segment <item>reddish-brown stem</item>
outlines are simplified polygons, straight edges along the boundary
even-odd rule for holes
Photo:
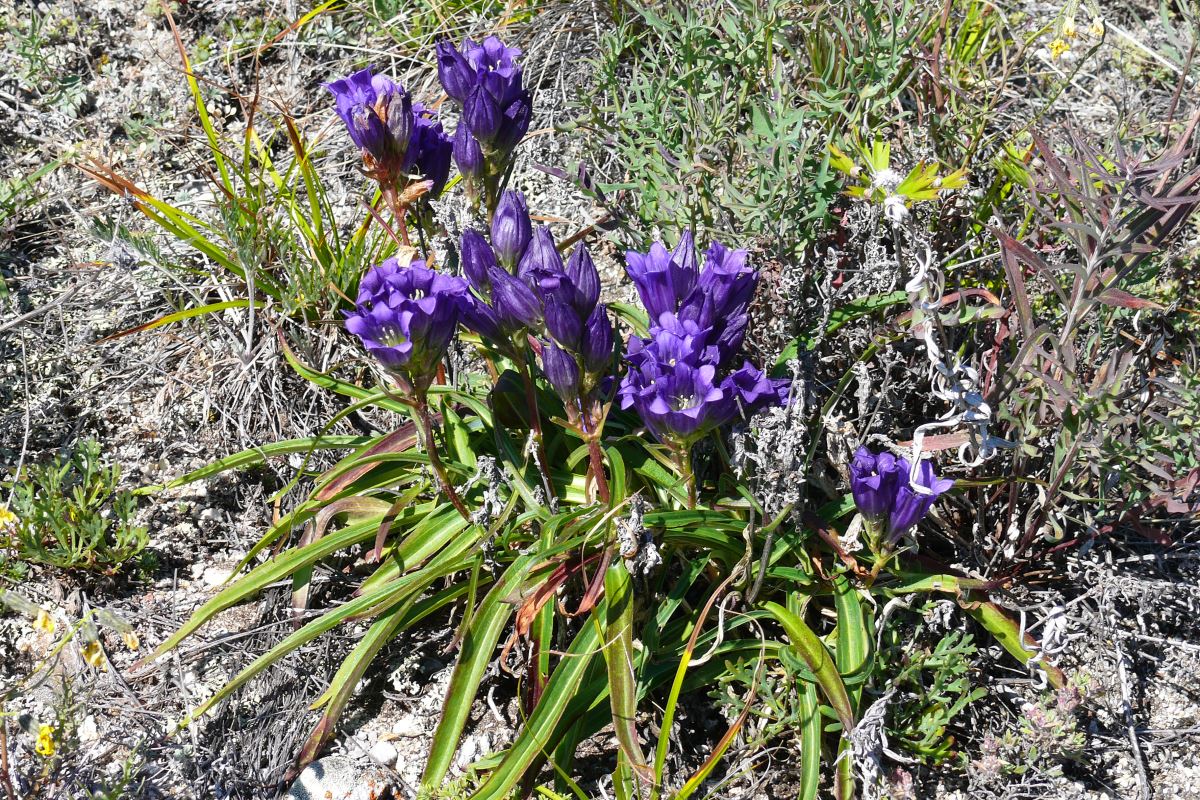
[[[4,787],[6,796],[8,800],[16,800],[16,794],[10,779],[8,753],[7,719],[0,716],[0,784]]]
[[[384,188],[382,191],[383,196],[393,215],[396,220],[402,242],[406,246],[411,247],[411,243],[406,222],[407,208],[399,202],[399,197],[394,188]]]
[[[447,477],[444,467],[438,455],[433,436],[433,427],[427,403],[422,398],[414,402],[413,406],[430,464],[438,480],[440,487],[466,522],[471,520],[471,516],[462,500]]]
[[[519,371],[524,387],[531,427],[534,437],[537,459],[543,487],[548,503],[555,495],[549,470],[549,466],[544,446],[544,439],[536,397],[529,364],[525,362]]]
[[[598,439],[593,436],[589,436],[587,443],[589,453],[591,472],[597,488],[597,494],[602,503],[609,504],[611,500],[611,495],[604,468],[603,456]]]

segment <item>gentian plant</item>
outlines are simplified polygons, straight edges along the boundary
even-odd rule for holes
[[[409,209],[423,197],[437,198],[448,180],[453,146],[434,111],[413,100],[403,87],[369,67],[325,85],[335,98],[337,112],[354,144],[361,152],[366,174],[377,182],[385,201],[392,211],[406,245],[408,241],[406,218]]]
[[[818,796],[823,739],[835,737],[835,795],[846,800],[856,792],[851,750],[874,660],[870,610],[879,600],[921,592],[951,594],[1016,657],[1061,682],[1061,674],[1038,658],[1012,620],[984,594],[988,584],[946,572],[923,573],[893,558],[903,536],[914,536],[933,503],[952,486],[926,459],[916,464],[862,448],[847,466],[844,497],[822,508],[774,507],[756,495],[754,470],[729,453],[730,431],[794,406],[792,382],[747,361],[742,352],[759,277],[747,251],[713,242],[700,258],[687,230],[672,251],[660,243],[624,258],[644,308],[605,301],[598,268],[582,242],[565,255],[547,227],[534,227],[524,195],[505,188],[516,145],[528,128],[532,101],[513,50],[492,36],[481,44],[437,46],[438,77],[462,114],[451,146],[432,115],[395,84],[366,69],[329,86],[352,141],[402,227],[410,205],[445,188],[450,146],[470,197],[488,209],[488,230],[469,228],[442,248],[459,252],[463,277],[440,270],[409,247],[386,252],[361,277],[344,328],[377,382],[363,384],[312,369],[281,340],[287,361],[304,378],[351,401],[329,424],[367,407],[391,429],[368,436],[329,434],[267,445],[239,453],[174,481],[175,486],[279,455],[346,450],[340,461],[320,474],[302,469],[313,489],[262,536],[243,560],[248,572],[207,602],[151,656],[166,654],[224,610],[285,579],[292,583],[296,628],[188,715],[202,715],[282,658],[345,621],[368,625],[316,704],[322,714],[297,758],[297,768],[316,757],[336,733],[338,720],[377,655],[399,633],[422,624],[452,625],[455,663],[421,781],[426,792],[444,784],[485,681],[510,681],[521,701],[521,721],[503,751],[478,764],[477,800],[530,796],[544,767],[552,766],[558,789],[583,796],[571,776],[579,743],[611,725],[617,744],[617,796],[687,799],[707,781],[750,713],[766,664],[796,677],[793,703],[803,751],[803,799]],[[689,776],[668,773],[667,758],[679,698],[738,670],[751,673],[744,709],[701,767]],[[366,576],[346,601],[307,613],[313,569],[320,562]],[[837,529],[857,506],[870,535],[866,552],[847,553]],[[662,734],[648,751],[641,725],[649,713]],[[456,338],[456,369],[444,368]]]
[[[522,54],[519,49],[505,46],[497,36],[489,36],[480,44],[466,39],[460,50],[447,40],[437,44],[437,66],[439,79],[447,94],[460,109],[460,120],[454,136],[453,155],[464,181],[468,198],[477,207],[482,203],[490,217],[495,211],[502,187],[512,166],[516,146],[528,131],[533,109],[532,93],[523,87],[522,70],[516,59]]]

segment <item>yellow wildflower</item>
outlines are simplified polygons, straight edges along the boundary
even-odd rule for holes
[[[1088,30],[1089,34],[1097,38],[1103,37],[1105,33],[1105,22],[1103,18],[1099,16],[1093,18]]]
[[[1066,18],[1062,25],[1061,36],[1066,39],[1073,39],[1077,37],[1076,23],[1073,17]]]
[[[31,627],[35,630],[51,636],[55,631],[56,625],[51,615],[44,609],[39,609]]]
[[[138,650],[140,645],[140,641],[137,635],[134,631],[130,630],[122,633],[122,639],[129,650],[134,651]]]
[[[6,505],[0,504],[0,533],[8,534],[15,531],[19,522],[18,518]]]
[[[54,738],[54,730],[51,725],[43,724],[40,725],[35,749],[38,754],[44,757],[49,758],[55,754],[56,748],[56,744]]]
[[[85,661],[90,665],[98,669],[107,670],[107,665],[103,651],[98,641],[92,641],[84,645],[83,650],[83,656]]]
[[[1049,43],[1049,52],[1052,59],[1057,59],[1070,50],[1070,45],[1064,40],[1060,38],[1057,38]]]

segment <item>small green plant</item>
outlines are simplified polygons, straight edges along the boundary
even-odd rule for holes
[[[103,463],[100,445],[94,440],[84,440],[77,444],[69,456],[56,458],[52,463],[32,466],[25,473],[0,483],[0,487],[10,495],[6,524],[0,524],[0,550],[19,562],[49,566],[66,570],[79,570],[113,574],[142,554],[147,544],[146,530],[131,523],[137,504],[131,492],[117,489],[119,468]]]
[[[899,691],[895,704],[889,712],[888,738],[891,746],[902,749],[922,763],[936,765],[959,755],[953,750],[954,738],[948,732],[950,725],[966,706],[985,695],[985,689],[972,687],[970,672],[976,649],[972,635],[954,630],[938,639],[932,647],[912,644],[925,638],[922,628],[913,631],[889,630],[890,642],[883,650],[892,658],[881,658],[881,672],[895,675],[891,682]]]

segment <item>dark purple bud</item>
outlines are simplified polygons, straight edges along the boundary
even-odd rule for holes
[[[543,292],[557,289],[558,278],[565,275],[563,263],[548,227],[541,224],[534,232],[533,237],[520,260],[517,273],[528,282],[539,286]]]
[[[491,142],[500,128],[503,117],[502,112],[496,100],[481,84],[473,88],[465,103],[462,119],[470,129],[471,133],[481,142]]]
[[[882,520],[892,508],[898,480],[908,480],[900,477],[897,460],[894,456],[886,452],[876,455],[863,446],[856,451],[850,466],[851,491],[858,509],[865,519],[874,522]]]
[[[546,329],[556,342],[563,347],[573,352],[580,352],[584,325],[575,306],[562,296],[562,291],[544,295]]]
[[[467,60],[449,41],[441,41],[435,45],[439,80],[447,94],[460,104],[465,103],[470,91],[476,84],[476,73]]]
[[[454,161],[465,180],[470,182],[477,181],[482,176],[484,164],[484,157],[479,143],[471,133],[467,125],[460,123],[455,132],[453,143],[453,153]]]
[[[560,348],[551,341],[543,347],[542,354],[543,371],[558,395],[566,402],[572,402],[576,399],[579,389],[579,371],[574,357]]]
[[[612,359],[614,340],[612,326],[606,312],[606,306],[599,303],[588,318],[583,335],[582,354],[585,370],[592,375],[598,375],[608,370]]]
[[[499,267],[493,267],[489,272],[492,288],[492,305],[502,327],[515,334],[520,329],[536,327],[542,318],[542,309],[537,297],[525,283]]]
[[[575,249],[567,262],[565,270],[576,290],[577,297],[576,302],[579,309],[584,314],[588,313],[595,307],[600,295],[600,278],[594,263],[585,245],[580,243]]]
[[[532,97],[528,91],[524,91],[521,95],[504,108],[502,121],[493,143],[494,147],[501,152],[510,153],[527,133],[532,117]]]
[[[430,181],[432,185],[428,196],[435,200],[440,194],[449,176],[452,148],[452,141],[445,133],[434,112],[419,104],[414,104],[414,113],[415,126],[405,160],[405,168],[408,173]]]
[[[461,261],[464,273],[473,288],[485,297],[490,296],[491,289],[490,270],[497,266],[494,254],[482,233],[473,229],[468,229],[463,232],[461,240]]]
[[[506,190],[501,196],[492,220],[491,231],[492,244],[497,258],[502,265],[511,270],[518,264],[526,250],[532,237],[532,227],[524,196],[520,191]]]

